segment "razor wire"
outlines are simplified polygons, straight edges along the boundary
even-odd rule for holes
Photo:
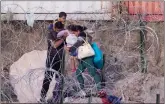
[[[96,18],[99,18],[95,15],[94,11],[93,14],[81,14],[85,17],[91,18],[91,20],[94,18],[97,21],[84,20],[83,21],[77,20],[68,20],[68,22],[83,25],[89,27],[87,28],[95,33],[91,34],[93,38],[100,46],[106,56],[106,59],[104,69],[104,75],[106,79],[106,85],[104,89],[109,93],[113,93],[113,86],[117,80],[126,78],[127,73],[132,72],[136,72],[140,71],[140,56],[139,52],[140,47],[137,39],[139,34],[135,32],[139,32],[144,28],[139,26],[139,19],[133,17],[128,21],[131,23],[127,23],[128,20],[117,15],[112,17],[112,21],[103,20],[101,21]],[[1,24],[2,38],[1,40],[2,44],[1,48],[2,50],[3,64],[2,68],[8,64],[13,64],[17,60],[24,54],[31,51],[36,50],[46,50],[47,48],[46,38],[47,32],[47,27],[49,23],[44,20],[43,22],[38,21],[34,21],[33,29],[26,24],[26,21],[21,22],[19,21],[11,21],[7,23],[3,20]],[[160,50],[160,44],[159,40],[158,35],[151,27],[148,26],[144,29],[149,33],[145,36],[145,40],[150,45],[145,49],[147,56],[154,56],[156,57]],[[10,82],[17,84],[20,80],[25,80],[30,87],[32,92],[33,90],[32,85],[32,81],[40,76],[34,74],[40,71],[45,71],[45,69],[40,68],[38,69],[31,70],[20,78],[19,77],[15,79],[14,78],[15,82]],[[96,85],[92,77],[87,73],[83,73],[84,80],[86,81],[87,87],[86,91],[93,91],[95,94]],[[67,86],[73,86],[79,88],[79,84],[76,79],[71,76],[62,75],[64,81]],[[14,102],[10,96],[5,94],[8,92],[1,89],[1,95],[5,98],[7,102]],[[2,86],[6,84],[8,80],[2,71],[1,76],[4,82]],[[40,9],[50,13],[50,11],[47,11],[46,8],[40,7],[32,8],[38,10]],[[52,16],[52,20],[59,18],[54,16],[50,14],[45,15],[45,19],[49,16]],[[22,9],[22,10],[26,15],[27,11],[23,10],[21,6],[16,4],[11,4]],[[9,7],[12,5],[6,5],[1,8]],[[105,11],[104,15],[108,15]],[[14,89],[11,93],[15,93]],[[68,62],[64,64],[69,64],[69,60]],[[78,19],[82,17],[77,17]],[[22,93],[24,93],[22,89]],[[38,17],[34,18],[37,19]],[[146,60],[150,61],[149,59]],[[125,61],[128,60],[129,62]],[[30,103],[30,98],[29,101]]]

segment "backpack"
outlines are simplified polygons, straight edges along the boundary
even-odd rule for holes
[[[102,69],[104,65],[103,53],[96,43],[94,41],[91,45],[95,53],[93,62],[94,62],[95,67],[99,69]]]

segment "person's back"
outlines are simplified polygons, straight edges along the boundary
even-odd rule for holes
[[[66,37],[65,35],[60,38],[57,38],[57,36],[58,32],[62,31],[64,29],[64,25],[60,22],[56,22],[55,25],[55,32],[53,29],[49,30],[48,36],[47,37],[48,47],[46,63],[45,78],[44,76],[43,85],[41,91],[41,97],[40,102],[45,102],[46,95],[49,88],[50,83],[52,80],[53,76],[56,70],[56,72],[59,72],[56,74],[56,78],[57,80],[60,76],[58,75],[61,73],[61,69],[59,68],[61,68],[64,52],[64,42],[66,41],[64,41]]]

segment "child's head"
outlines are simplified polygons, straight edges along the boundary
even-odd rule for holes
[[[55,31],[58,32],[64,29],[64,24],[61,24],[63,23],[59,21],[55,23]]]
[[[60,12],[59,14],[59,18],[61,22],[65,22],[66,20],[67,14],[64,12]]]
[[[75,28],[75,25],[70,25],[67,27],[67,31],[68,30],[70,34],[74,34],[73,28]]]

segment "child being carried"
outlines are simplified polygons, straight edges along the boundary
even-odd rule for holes
[[[66,38],[66,47],[69,48],[73,46],[79,39],[76,35],[70,32],[69,31],[69,27],[68,30],[64,30],[60,31],[57,35],[57,38],[59,38],[63,36],[64,34],[68,34],[68,36]],[[71,66],[72,72],[75,72],[76,70],[76,65],[75,67],[76,62],[77,50],[73,52],[70,52],[71,60]]]

